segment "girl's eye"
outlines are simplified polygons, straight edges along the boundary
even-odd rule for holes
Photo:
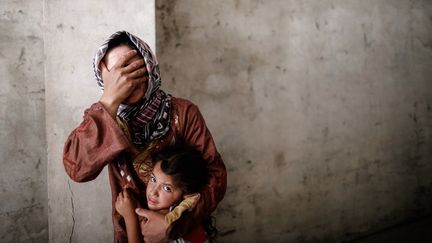
[[[171,188],[168,186],[164,186],[163,189],[168,192],[171,192]]]
[[[156,182],[156,178],[153,176],[151,176],[150,179],[151,182]]]

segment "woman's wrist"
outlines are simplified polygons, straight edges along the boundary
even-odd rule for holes
[[[117,115],[117,111],[120,104],[120,103],[106,97],[102,96],[100,100],[99,101],[106,109],[113,118]]]

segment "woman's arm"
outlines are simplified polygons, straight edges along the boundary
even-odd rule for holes
[[[183,138],[185,142],[202,152],[203,157],[207,162],[207,166],[210,172],[209,185],[204,190],[200,192],[201,197],[196,206],[194,212],[195,217],[197,217],[200,221],[210,215],[215,209],[217,205],[222,199],[226,191],[227,177],[226,169],[223,161],[217,150],[211,134],[206,125],[204,119],[196,105],[190,104],[187,107],[183,121]]]
[[[128,149],[129,145],[128,140],[116,122],[102,104],[98,102],[85,111],[83,122],[70,134],[64,146],[63,161],[66,171],[72,180],[79,182],[83,182],[92,180],[97,177],[102,170],[104,166],[116,159],[118,155]]]
[[[127,237],[129,243],[143,243],[143,237],[142,237],[138,219],[137,214],[136,216],[135,211],[137,204],[134,198],[132,198],[127,189],[125,189],[119,193],[115,205],[117,211],[124,219],[126,226]]]

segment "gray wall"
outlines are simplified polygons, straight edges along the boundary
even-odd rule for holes
[[[424,0],[364,1],[271,1],[170,1],[157,1],[157,49],[163,77],[163,88],[177,96],[188,98],[198,104],[212,132],[228,168],[228,191],[216,214],[221,235],[220,242],[335,242],[352,239],[410,219],[432,215],[432,79],[432,32],[431,28],[432,2]],[[76,1],[2,1],[0,8],[0,112],[0,189],[0,242],[110,242],[112,238],[108,178],[105,170],[95,181],[85,184],[71,183],[64,171],[61,157],[63,144],[70,131],[80,123],[84,109],[99,98],[100,93],[95,84],[91,66],[92,57],[98,45],[115,30],[127,29],[155,45],[154,1],[132,1],[125,6],[119,1],[100,2]]]
[[[157,50],[165,89],[178,96],[189,98],[200,106],[228,168],[228,191],[216,214],[222,242],[335,242],[352,239],[408,220],[432,214],[432,56],[432,2],[424,0],[310,1],[299,0],[283,1],[270,0],[216,1],[157,1]]]
[[[48,238],[48,217],[46,168],[45,111],[44,68],[44,52],[42,26],[43,12],[42,1],[8,1],[1,1],[0,8],[0,157],[0,242],[46,242]]]

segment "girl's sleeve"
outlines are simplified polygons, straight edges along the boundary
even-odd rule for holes
[[[184,131],[183,136],[186,143],[194,147],[201,152],[205,160],[207,161],[210,174],[209,184],[201,193],[201,197],[196,206],[194,215],[201,220],[210,215],[215,209],[217,205],[223,198],[226,190],[227,182],[227,175],[224,163],[220,155],[217,150],[211,134],[207,127],[203,118],[197,106],[192,104],[187,106],[183,123]]]
[[[83,121],[69,136],[65,143],[63,155],[63,162],[66,171],[72,180],[79,182],[84,182],[92,180],[96,178],[102,170],[104,166],[111,162],[113,162],[118,155],[126,150],[129,146],[128,140],[116,122],[109,114],[102,104],[98,102],[85,111]]]

